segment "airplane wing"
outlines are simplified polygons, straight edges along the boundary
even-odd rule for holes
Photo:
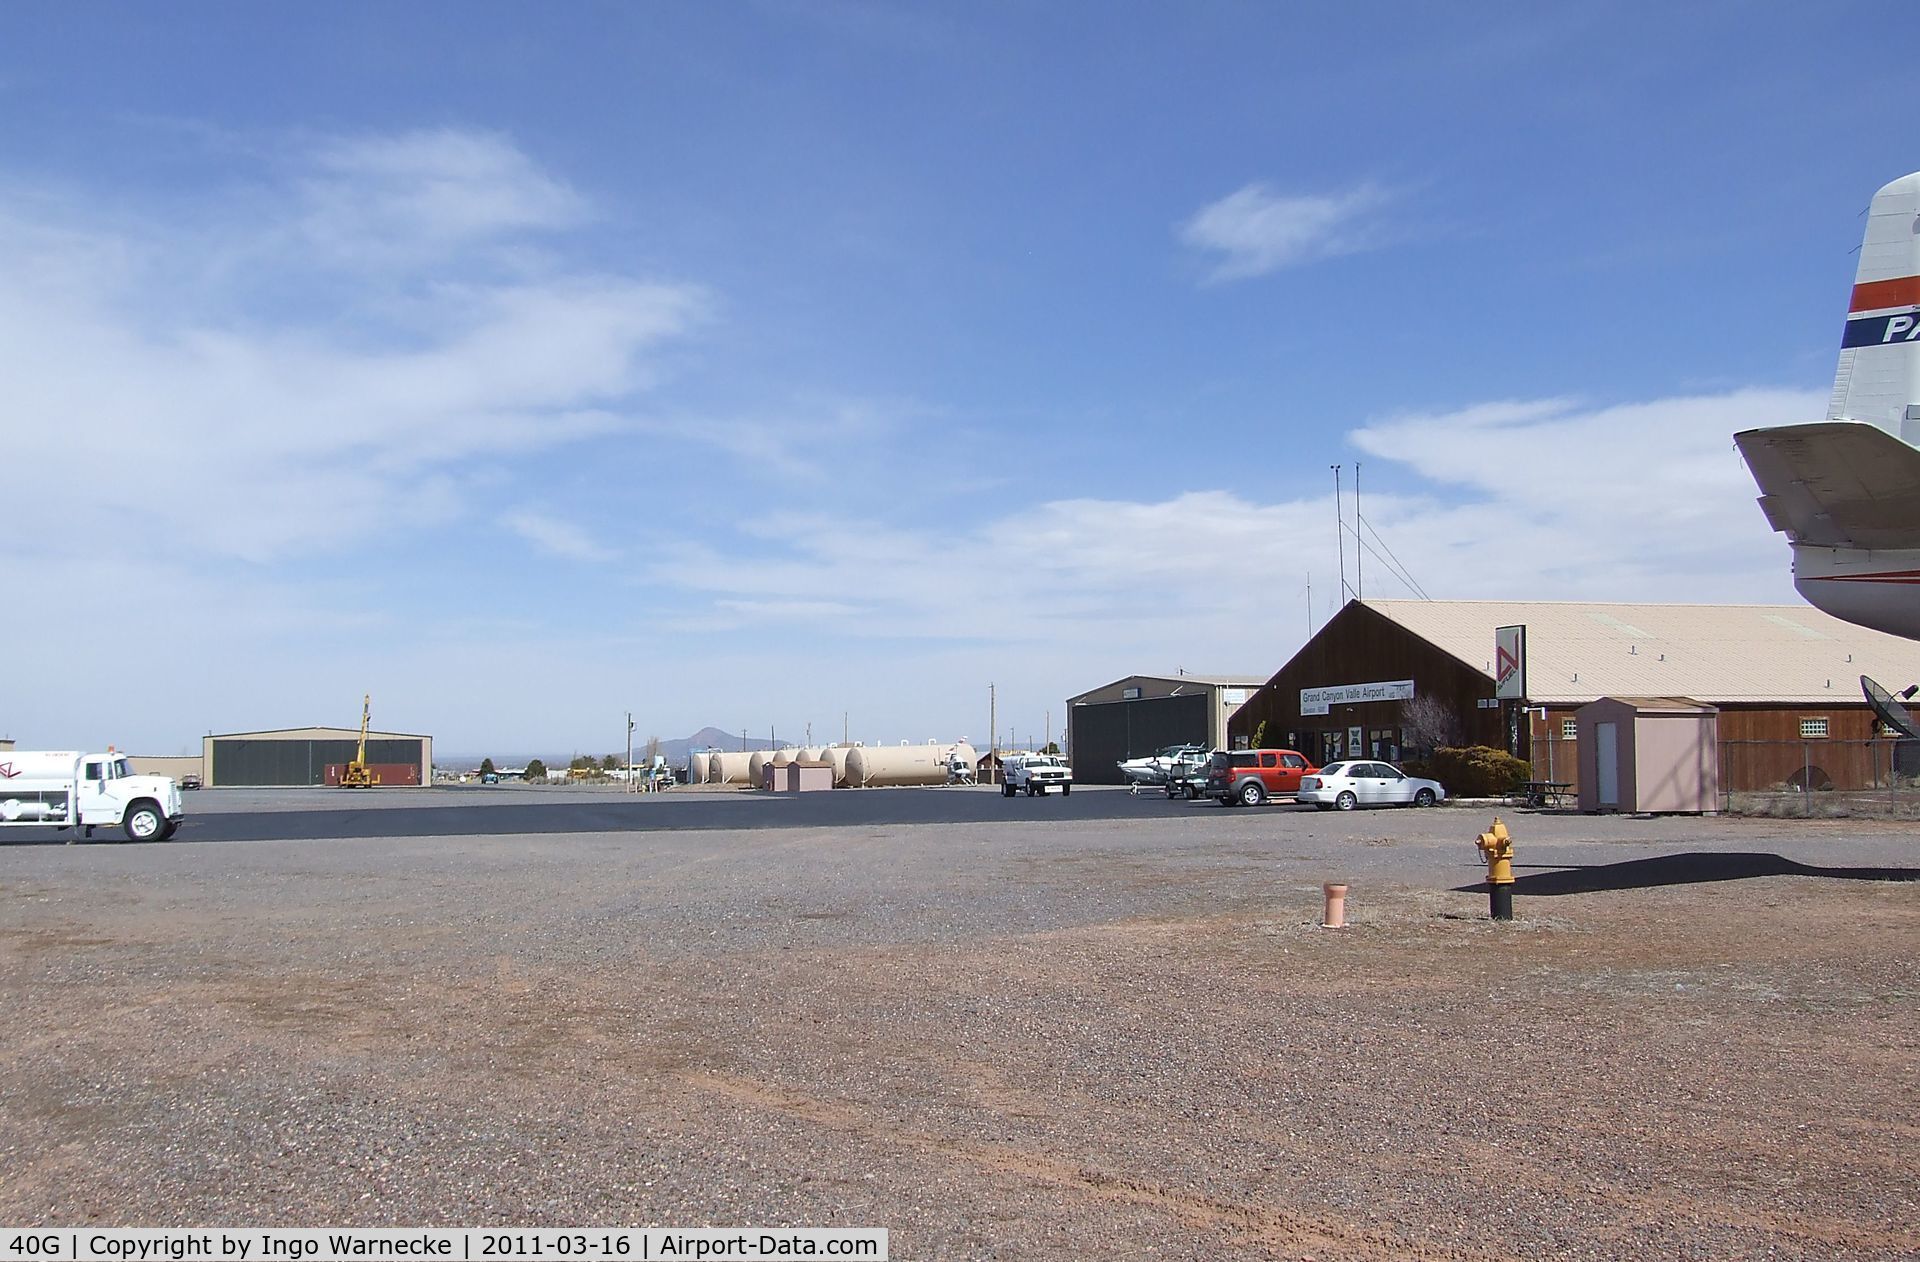
[[[1770,524],[1795,543],[1877,549],[1920,548],[1920,451],[1873,424],[1837,421],[1743,431],[1734,437],[1762,493],[1758,501]]]

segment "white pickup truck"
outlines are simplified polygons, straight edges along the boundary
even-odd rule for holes
[[[183,817],[179,788],[170,778],[134,774],[126,755],[111,751],[101,754],[61,751],[0,751],[0,827],[32,827],[81,828],[89,838],[97,826],[118,827],[133,841],[165,840],[175,833]]]
[[[1023,789],[1029,796],[1044,795],[1050,788],[1058,787],[1063,796],[1070,794],[1072,786],[1072,773],[1070,765],[1061,756],[1045,754],[1010,755],[1004,762],[1003,796],[1012,797]]]

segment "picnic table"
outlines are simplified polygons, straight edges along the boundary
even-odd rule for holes
[[[1527,781],[1510,795],[1508,799],[1518,798],[1520,804],[1540,809],[1557,808],[1565,805],[1566,798],[1573,792],[1573,782],[1549,781]]]

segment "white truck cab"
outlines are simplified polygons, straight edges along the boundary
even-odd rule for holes
[[[110,750],[102,754],[67,751],[0,751],[0,827],[47,827],[83,829],[89,838],[96,826],[120,827],[130,841],[164,840],[174,835],[183,817],[179,788],[170,778],[135,774],[126,755]]]
[[[1004,761],[1003,796],[1014,796],[1023,789],[1030,796],[1043,795],[1056,786],[1063,796],[1070,794],[1072,786],[1072,768],[1062,756],[1047,754],[1020,754],[1007,757]]]

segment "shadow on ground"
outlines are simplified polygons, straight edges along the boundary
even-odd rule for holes
[[[1803,864],[1776,854],[1736,852],[1730,853],[1694,852],[1607,864],[1551,868],[1518,877],[1513,887],[1515,896],[1556,896],[1779,876],[1802,876],[1871,881],[1920,881],[1920,868],[1894,867],[1827,867]],[[1456,892],[1485,892],[1485,883],[1479,882],[1456,888]],[[1518,872],[1528,865],[1515,865]]]

